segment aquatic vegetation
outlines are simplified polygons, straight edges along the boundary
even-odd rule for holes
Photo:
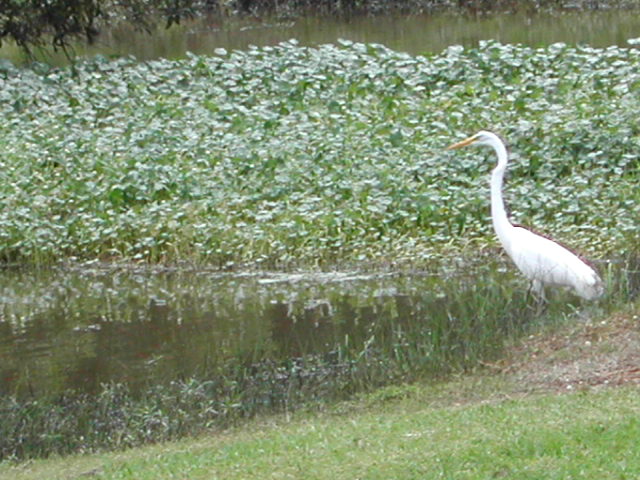
[[[0,73],[0,257],[6,261],[53,262],[72,257],[170,262],[185,260],[231,267],[238,264],[280,267],[372,262],[378,264],[419,262],[494,244],[490,223],[487,180],[492,161],[475,151],[455,158],[442,149],[452,141],[484,127],[501,132],[512,142],[513,165],[507,187],[507,204],[519,205],[512,218],[550,231],[592,255],[612,255],[638,240],[638,98],[640,50],[632,48],[597,49],[556,44],[544,49],[487,42],[475,50],[451,47],[437,56],[411,56],[378,46],[349,43],[304,49],[293,41],[280,45],[170,61],[136,62],[132,59],[93,59],[65,69],[49,69],[41,65],[19,70],[4,64]]]
[[[15,329],[24,344],[32,333],[42,339],[55,338],[55,351],[22,359],[18,351],[2,351],[7,360],[0,370],[5,381],[0,399],[0,460],[29,458],[82,451],[119,448],[172,439],[233,424],[261,413],[288,412],[306,405],[311,408],[383,385],[414,380],[423,376],[436,377],[476,367],[478,361],[496,358],[505,340],[526,330],[534,315],[522,290],[512,296],[506,283],[487,280],[505,274],[485,267],[482,285],[467,275],[452,277],[446,286],[433,277],[373,279],[326,282],[314,276],[294,285],[270,277],[241,282],[237,279],[202,279],[200,288],[192,290],[193,275],[175,285],[169,275],[140,282],[140,288],[166,292],[165,304],[146,305],[135,286],[136,275],[105,275],[103,281],[86,276],[83,282],[44,282],[39,306],[17,299],[3,310],[9,320],[0,326]],[[96,324],[79,327],[76,312],[89,310],[94,314],[85,316]],[[77,307],[79,302],[94,295],[91,309]],[[48,349],[44,343],[29,342],[35,350]],[[44,327],[46,316],[51,324],[67,326],[55,329]],[[252,290],[254,296],[242,300],[245,291]]]
[[[233,275],[210,272],[151,274],[127,271],[90,272],[86,270],[74,280],[55,270],[37,282],[27,274],[3,279],[2,290],[11,301],[3,306],[2,336],[15,340],[1,345],[0,386],[0,461],[126,447],[178,438],[232,425],[261,414],[318,408],[329,402],[382,386],[445,377],[453,373],[467,372],[500,359],[507,344],[539,327],[576,319],[597,319],[638,295],[640,281],[637,259],[629,259],[625,269],[610,274],[607,298],[582,310],[578,300],[555,291],[546,314],[539,317],[518,281],[523,280],[503,263],[487,264],[442,278],[431,275],[353,274]]]

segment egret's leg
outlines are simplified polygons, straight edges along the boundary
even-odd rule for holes
[[[528,293],[535,298],[536,304],[536,310],[537,314],[541,314],[546,308],[548,301],[546,297],[543,283],[539,280],[532,280]]]
[[[533,292],[535,293],[539,300],[543,302],[547,302],[543,283],[539,280],[533,280],[532,283],[531,287]]]

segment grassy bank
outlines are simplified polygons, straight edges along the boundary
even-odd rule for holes
[[[638,305],[604,320],[580,322],[562,330],[542,331],[516,347],[497,367],[500,373],[464,376],[446,383],[388,387],[318,412],[299,412],[286,416],[260,418],[245,426],[183,442],[165,444],[119,453],[40,460],[15,466],[8,464],[0,465],[0,477],[15,480],[80,478],[84,476],[103,479],[246,479],[257,478],[416,479],[446,478],[483,479],[492,477],[546,479],[569,478],[636,478],[640,473],[640,454],[636,444],[640,429],[640,406],[636,363],[640,353],[640,338],[637,331]]]
[[[391,402],[366,413],[297,423],[275,431],[269,428],[234,441],[177,454],[165,452],[159,458],[154,455],[111,464],[102,478],[161,479],[187,474],[191,478],[278,478],[367,478],[426,479],[431,478],[480,479],[498,476],[524,478],[566,478],[580,475],[584,478],[632,478],[640,473],[640,457],[636,443],[639,430],[637,388],[597,394],[542,397],[452,408],[426,408],[415,396],[408,402]]]
[[[0,111],[5,120],[0,127],[0,258],[6,262],[53,263],[68,259],[90,259],[208,263],[231,269],[240,266],[284,268],[324,265],[424,265],[494,245],[489,216],[487,174],[495,159],[477,150],[453,154],[442,151],[449,143],[482,128],[499,131],[510,141],[514,156],[506,196],[515,220],[544,229],[592,257],[617,256],[637,242],[638,209],[637,123],[640,50],[620,48],[597,49],[559,45],[538,49],[489,42],[469,51],[454,46],[437,55],[417,58],[378,46],[346,43],[305,49],[292,42],[278,46],[175,61],[94,60],[61,70],[42,67],[20,70],[4,64],[0,73]]]

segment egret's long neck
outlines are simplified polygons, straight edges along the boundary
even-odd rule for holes
[[[491,206],[492,218],[494,229],[504,247],[509,251],[509,238],[508,231],[514,228],[509,221],[505,209],[502,194],[503,179],[506,169],[508,160],[506,148],[501,143],[492,145],[498,157],[498,163],[492,172],[491,181]]]

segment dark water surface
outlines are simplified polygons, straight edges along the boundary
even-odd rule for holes
[[[376,359],[410,365],[415,363],[408,356],[420,357],[418,363],[432,365],[429,370],[438,375],[460,360],[460,365],[467,365],[484,352],[499,347],[505,337],[538,318],[525,281],[503,257],[495,261],[481,261],[474,264],[453,262],[448,273],[340,272],[314,273],[226,273],[204,270],[171,270],[92,268],[36,270],[4,270],[0,272],[0,396],[35,397],[54,395],[70,389],[95,394],[107,383],[124,383],[134,391],[189,378],[225,378],[238,369],[268,364],[277,365],[312,356],[329,363],[341,363],[337,355],[352,359],[367,353],[370,346],[377,349]],[[550,317],[558,318],[587,306],[570,293],[548,289]],[[640,283],[636,266],[626,271],[609,272],[629,298],[637,294]]]
[[[327,353],[338,345],[359,348],[380,324],[397,325],[428,321],[427,310],[436,307],[445,294],[436,278],[426,275],[326,273],[316,274],[225,274],[203,271],[175,272],[147,272],[86,270],[78,271],[4,271],[0,276],[0,394],[36,395],[56,393],[68,389],[89,392],[98,391],[101,383],[122,382],[136,389],[162,382],[210,374],[232,361],[245,363],[292,358],[315,353]]]
[[[640,12],[623,10],[600,10],[596,11],[570,11],[551,13],[519,14],[493,14],[485,16],[472,16],[449,13],[434,15],[388,16],[367,16],[344,19],[309,17],[292,20],[247,19],[242,20],[211,18],[189,22],[168,29],[158,28],[153,35],[133,31],[125,26],[111,30],[102,35],[94,46],[75,45],[74,51],[78,55],[133,55],[142,60],[157,58],[179,58],[190,52],[201,54],[212,54],[217,49],[245,49],[251,45],[261,46],[273,45],[293,38],[308,46],[335,42],[339,39],[383,44],[390,48],[414,54],[429,52],[438,52],[451,45],[475,46],[481,40],[493,39],[505,43],[520,43],[533,46],[542,46],[557,42],[605,47],[612,45],[627,46],[627,40],[640,36]],[[19,62],[24,59],[16,46],[4,46],[0,51],[0,57]],[[39,55],[53,63],[67,63],[64,54],[59,53]]]

